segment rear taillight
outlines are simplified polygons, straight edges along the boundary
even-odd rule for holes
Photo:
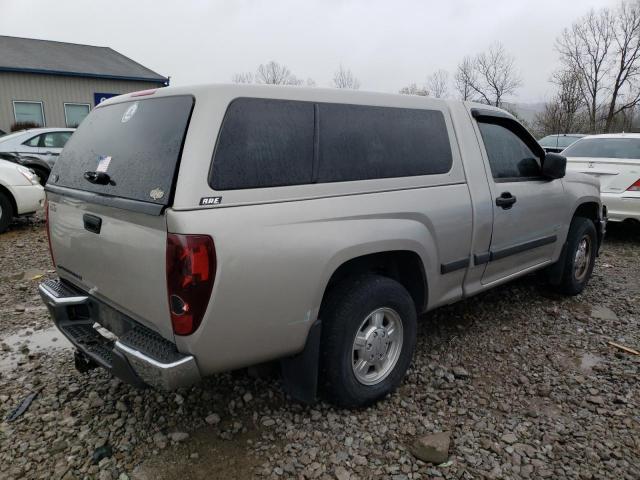
[[[45,202],[45,207],[44,205],[45,213],[45,224],[47,236],[49,251],[54,268],[56,265],[53,253],[51,241],[50,227],[49,214],[49,203],[46,199]]]
[[[640,191],[640,179],[639,179],[626,190],[628,191]]]
[[[188,335],[193,333],[200,325],[210,298],[216,272],[216,257],[214,244],[211,237],[204,235],[194,235],[168,234],[167,239],[166,262],[166,268],[168,295],[173,330],[176,335]]]

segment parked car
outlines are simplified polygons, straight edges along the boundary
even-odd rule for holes
[[[44,206],[45,195],[43,187],[39,184],[37,176],[28,168],[4,160],[0,160],[0,233],[4,232],[11,223],[14,217],[24,215],[28,215],[36,212]]]
[[[559,153],[572,144],[586,135],[580,134],[556,134],[546,136],[539,140],[540,144],[546,152]]]
[[[563,153],[568,158],[568,169],[589,174],[598,178],[600,183],[602,203],[606,206],[608,219],[615,222],[630,221],[640,221],[640,134],[624,134],[616,134],[594,135],[585,137],[568,148]]]
[[[36,128],[16,132],[0,137],[0,158],[15,161],[33,170],[40,179],[41,184],[45,184],[52,167],[74,130],[69,128]]]
[[[106,101],[92,111],[68,142],[47,183],[50,248],[59,279],[46,281],[38,288],[58,328],[77,347],[76,364],[80,370],[101,366],[131,383],[170,389],[191,384],[214,373],[279,359],[285,388],[295,399],[314,401],[318,384],[331,402],[350,407],[370,404],[396,389],[406,372],[416,343],[416,315],[475,294],[535,270],[545,269],[551,285],[564,294],[579,294],[589,280],[605,228],[596,178],[576,173],[565,176],[565,157],[547,153],[513,116],[495,107],[423,97],[308,88],[236,85],[169,88],[121,96]],[[96,321],[118,339],[105,338],[93,327]]]

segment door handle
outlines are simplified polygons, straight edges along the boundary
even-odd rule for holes
[[[496,205],[506,210],[510,209],[516,202],[517,198],[509,192],[503,192],[500,196],[496,198]]]

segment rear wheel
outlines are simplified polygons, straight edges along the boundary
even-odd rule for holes
[[[4,194],[0,192],[0,233],[4,232],[8,227],[13,219],[14,213],[12,204],[9,198]]]
[[[571,224],[567,240],[567,248],[562,271],[562,277],[560,282],[556,288],[559,292],[569,295],[576,295],[582,292],[591,277],[595,262],[598,245],[598,239],[596,230],[594,224],[590,219],[582,217],[575,217]]]
[[[323,309],[321,355],[322,382],[330,401],[344,407],[358,407],[370,404],[394,391],[401,382],[410,364],[416,340],[416,312],[412,297],[401,284],[392,279],[374,275],[364,275],[341,282],[332,290]]]

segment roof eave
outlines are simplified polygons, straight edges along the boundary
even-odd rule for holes
[[[143,77],[129,76],[111,75],[80,72],[72,72],[51,70],[10,67],[6,67],[0,66],[0,72],[28,73],[61,76],[65,76],[89,78],[117,80],[134,81],[160,83],[169,86],[169,78],[165,77]]]

